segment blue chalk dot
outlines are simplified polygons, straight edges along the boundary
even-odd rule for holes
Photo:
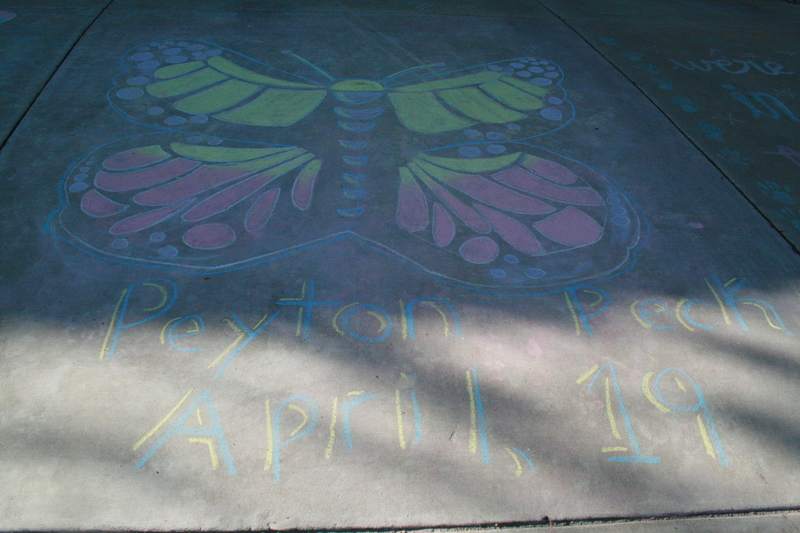
[[[506,277],[507,273],[505,270],[501,269],[493,269],[489,271],[491,275],[496,278],[502,278]]]
[[[115,95],[121,99],[128,100],[139,98],[144,95],[143,90],[138,88],[125,88],[117,91]]]
[[[548,120],[554,121],[558,121],[562,120],[563,116],[560,110],[553,108],[546,108],[540,111],[540,115],[544,118]]]
[[[165,124],[174,126],[184,124],[186,121],[186,119],[182,117],[176,116],[171,116],[164,120]]]
[[[135,76],[137,77],[133,77],[126,80],[128,85],[142,85],[146,84],[149,80],[149,78],[144,76]]]
[[[502,71],[503,69],[501,66],[497,65],[489,65],[489,67],[488,68],[493,71]]]
[[[198,60],[202,60],[206,57],[204,53],[202,52],[194,52],[190,55],[196,59]]]
[[[540,73],[544,72],[544,68],[543,70],[541,67],[535,66],[530,66],[532,67],[528,67],[528,71],[532,72],[533,73]]]
[[[146,61],[139,63],[138,63],[137,67],[141,70],[152,70],[157,68],[160,64],[160,62],[155,60],[149,60],[151,61]]]
[[[626,210],[624,207],[620,206],[615,206],[610,209],[610,212],[614,215],[622,215],[626,214]]]
[[[471,129],[470,129],[463,131],[464,135],[465,135],[472,138],[476,138],[481,136],[481,134],[479,131]]]
[[[222,51],[218,49],[214,49],[207,52],[206,51],[206,56],[209,57],[219,56],[222,52]]]
[[[88,172],[90,171],[90,167],[86,166],[83,166],[78,169],[81,172]]]
[[[187,50],[197,51],[202,50],[206,47],[205,46],[200,44],[194,44],[187,46]]]
[[[79,173],[74,176],[74,180],[77,181],[84,181],[88,178],[88,174],[84,173]]]
[[[129,241],[126,239],[122,238],[118,238],[111,243],[112,248],[117,249],[121,249],[125,248],[129,245]]]
[[[161,257],[168,258],[175,258],[178,254],[178,250],[174,246],[168,245],[161,248],[158,252]]]
[[[554,105],[558,105],[563,104],[563,100],[557,97],[551,97],[547,99],[547,102]]]
[[[611,223],[618,226],[624,226],[629,225],[630,221],[627,217],[623,216],[615,216],[611,218]]]
[[[526,78],[531,76],[532,74],[526,70],[516,71],[517,76],[524,77]]]
[[[84,182],[76,182],[69,186],[69,191],[72,192],[79,192],[84,190],[88,188],[88,184]]]
[[[616,205],[620,203],[620,199],[618,197],[614,196],[610,196],[608,199],[608,203],[612,205]]]
[[[525,271],[526,276],[532,279],[538,279],[545,275],[547,273],[543,270],[538,268],[530,268]]]
[[[538,78],[534,78],[530,81],[535,85],[545,87],[543,86],[548,86],[552,84],[552,80],[551,80],[547,78],[540,77],[536,77]]]
[[[505,147],[501,145],[489,145],[486,149],[489,153],[497,155],[502,153],[506,151]]]
[[[557,72],[547,72],[543,75],[548,78],[556,78],[560,76],[561,75]]]
[[[467,157],[477,157],[481,155],[481,150],[477,148],[469,146],[459,148],[459,153]]]
[[[514,63],[509,63],[509,66],[515,68],[524,68],[525,66],[524,64],[517,62],[512,62]]]
[[[159,243],[164,241],[166,237],[165,233],[163,232],[156,232],[152,234],[151,234],[149,238],[150,241],[154,243]]]
[[[177,46],[187,46],[188,44],[189,43],[182,41],[176,42]]]
[[[181,48],[171,48],[163,51],[164,55],[176,55],[180,54],[181,50]]]
[[[500,132],[490,132],[485,135],[488,139],[497,141],[502,140],[505,138],[505,134],[504,134]]]
[[[150,52],[146,52],[144,53],[139,53],[131,55],[130,58],[133,61],[137,62],[146,61],[152,59],[154,56],[154,54]]]
[[[519,263],[519,259],[514,255],[512,254],[508,254],[503,257],[504,261],[509,264],[515,264]]]
[[[209,119],[207,115],[205,115],[199,114],[201,115],[196,115],[191,117],[190,120],[192,123],[196,123],[198,124],[202,123],[206,123]]]
[[[164,113],[166,111],[162,108],[160,107],[153,107],[149,109],[148,109],[147,113],[150,115],[160,115]]]

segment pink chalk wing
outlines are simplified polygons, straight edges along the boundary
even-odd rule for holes
[[[167,181],[177,177],[198,167],[200,163],[181,158],[176,158],[159,165],[141,170],[128,172],[117,172],[111,173],[103,171],[97,172],[94,182],[97,187],[104,190],[114,192],[125,192],[147,187]]]
[[[427,175],[419,166],[412,163],[409,166],[414,172],[454,214],[475,231],[481,233],[489,233],[491,229],[487,222],[481,217],[479,213],[456,197],[442,186]]]
[[[409,232],[413,232],[421,230],[428,227],[429,219],[426,196],[419,185],[411,173],[407,168],[403,167],[400,170],[400,185],[398,191],[398,200],[396,216],[396,221],[399,226]]]
[[[596,242],[603,235],[603,229],[595,220],[578,208],[571,206],[535,224],[535,228],[548,238],[559,243],[571,246],[583,246]]]
[[[128,170],[153,164],[167,159],[171,156],[158,145],[152,145],[145,147],[139,147],[114,154],[103,161],[102,166],[107,169],[113,171],[117,171]]]
[[[314,186],[322,164],[322,160],[314,159],[307,164],[300,172],[295,180],[292,190],[292,200],[295,206],[302,210],[306,210],[310,207],[312,199]]]
[[[506,215],[488,207],[479,204],[475,204],[475,208],[488,220],[497,234],[510,245],[521,252],[531,255],[538,255],[544,253],[544,249],[534,235],[523,224],[512,218]]]
[[[485,264],[491,262],[497,257],[499,250],[497,243],[491,238],[483,236],[479,236],[468,240],[461,245],[459,249],[460,254],[467,262],[478,264]]]
[[[276,188],[267,191],[257,198],[245,217],[245,230],[252,232],[259,231],[263,229],[271,217],[278,200],[280,193],[280,189]]]
[[[429,163],[420,162],[420,166],[429,174],[441,182],[483,203],[508,211],[523,214],[545,214],[554,212],[556,209],[543,201],[530,197],[502,186],[495,182],[479,175],[455,172],[435,166]]]
[[[455,236],[456,230],[455,224],[452,217],[444,207],[438,203],[434,203],[433,235],[436,243],[439,247],[444,247],[450,244]]]
[[[530,155],[526,155],[523,159],[522,164],[534,173],[538,174],[548,180],[563,185],[568,185],[576,182],[578,178],[572,171],[560,164],[549,160]]]
[[[516,166],[506,170],[492,175],[493,178],[500,182],[520,190],[553,200],[580,205],[595,206],[603,205],[603,199],[595,190],[587,187],[565,187],[552,183],[521,167]]]
[[[126,218],[116,223],[110,228],[109,232],[114,235],[119,235],[137,232],[155,225],[166,220],[194,201],[190,199],[179,203],[165,207],[152,210]]]
[[[111,216],[119,213],[125,210],[128,206],[111,200],[93,189],[82,197],[80,206],[82,211],[89,216],[96,218],[101,218]]]
[[[196,249],[205,250],[212,250],[226,247],[232,244],[236,239],[236,235],[233,229],[226,224],[216,223],[210,223],[195,226],[185,232],[183,236],[183,241],[186,245]]]

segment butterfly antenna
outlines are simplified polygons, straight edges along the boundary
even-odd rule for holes
[[[445,66],[445,63],[437,63],[435,64],[425,65],[411,68],[403,70],[393,74],[381,81],[384,85],[399,77],[403,76],[407,74],[421,70]]]
[[[332,81],[337,81],[335,78],[320,68],[314,65],[308,61],[294,53],[290,50],[284,50],[282,53],[290,56],[311,68],[325,77]]]

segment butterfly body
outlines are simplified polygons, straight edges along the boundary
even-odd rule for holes
[[[562,71],[548,61],[523,57],[441,74],[433,68],[411,69],[379,81],[357,78],[318,80],[293,75],[201,41],[163,41],[133,49],[123,57],[124,70],[107,96],[115,109],[128,118],[161,131],[113,142],[86,156],[64,177],[65,203],[55,218],[55,230],[83,249],[126,262],[169,267],[191,272],[217,272],[239,268],[345,238],[355,238],[416,270],[451,284],[492,292],[530,294],[604,278],[629,265],[642,228],[637,207],[623,191],[600,172],[529,141],[568,124],[574,114],[560,83]]]

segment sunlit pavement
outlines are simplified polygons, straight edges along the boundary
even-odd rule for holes
[[[398,529],[622,531],[800,531],[800,361],[797,354],[800,331],[800,6],[781,1],[677,1],[341,2],[8,0],[0,5],[0,174],[3,178],[0,301],[0,530],[394,530]]]

